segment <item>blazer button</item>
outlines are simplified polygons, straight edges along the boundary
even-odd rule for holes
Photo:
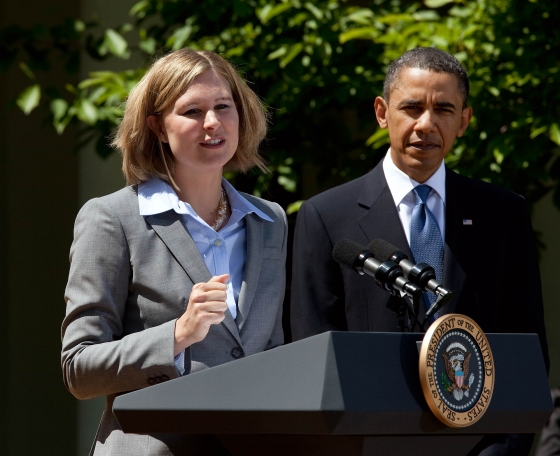
[[[148,384],[150,385],[154,385],[156,382],[154,378],[150,377],[148,380]]]
[[[157,383],[157,384],[161,383],[162,379],[160,376],[156,376],[155,379],[155,383]]]
[[[169,379],[170,378],[166,375],[162,375],[161,378],[162,383],[164,381],[168,381]]]
[[[232,357],[236,359],[240,358],[244,356],[244,354],[243,350],[239,347],[236,347],[232,349],[231,353]]]

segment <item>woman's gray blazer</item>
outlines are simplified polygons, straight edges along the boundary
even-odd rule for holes
[[[211,276],[193,240],[174,211],[148,216],[140,216],[136,186],[130,186],[113,194],[87,202],[77,216],[70,256],[70,273],[65,295],[67,307],[62,327],[62,366],[65,385],[77,398],[84,399],[102,395],[107,396],[105,409],[91,454],[100,455],[130,455],[211,454],[209,438],[162,435],[135,435],[122,432],[112,412],[112,403],[116,395],[179,377],[174,362],[174,328],[176,319],[184,313],[193,284],[208,281]],[[283,343],[282,321],[282,306],[285,288],[285,269],[287,226],[285,212],[276,204],[245,194],[245,198],[274,220],[274,224],[249,213],[245,218],[247,233],[247,257],[244,277],[238,301],[238,314],[235,322],[228,310],[222,324],[212,326],[204,340],[188,348],[185,353],[185,375],[275,347]]]

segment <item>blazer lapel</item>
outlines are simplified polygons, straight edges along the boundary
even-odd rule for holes
[[[381,163],[369,174],[357,203],[368,210],[358,219],[358,223],[369,242],[377,238],[382,239],[392,244],[403,252],[412,260],[412,254],[392,196],[387,184],[383,171]]]
[[[207,282],[212,276],[207,267],[194,241],[184,226],[178,214],[171,210],[163,213],[146,216],[145,219],[154,230],[158,236],[165,244],[173,256],[181,266],[194,284],[202,282]]]
[[[171,210],[163,213],[145,216],[145,220],[152,228],[167,247],[172,255],[183,269],[190,279],[193,284],[209,281],[212,276],[205,263],[194,241],[184,226],[178,214]],[[241,345],[238,329],[235,322],[228,308],[225,313],[225,317],[222,323],[231,333]]]
[[[246,320],[252,304],[258,283],[263,261],[262,255],[264,242],[263,235],[263,226],[261,221],[253,214],[249,214],[245,217],[246,227],[247,254],[244,277],[241,288],[238,300],[238,314],[236,320],[239,330],[241,330]]]
[[[368,242],[378,238],[386,241],[392,244],[403,252],[412,260],[412,255],[392,196],[386,181],[381,162],[366,177],[362,191],[358,199],[358,204],[367,210],[357,221]],[[372,305],[379,306],[387,306],[391,295],[387,291],[373,286],[371,294]],[[421,313],[426,311],[420,305]]]

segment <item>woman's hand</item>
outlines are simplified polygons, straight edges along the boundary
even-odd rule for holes
[[[198,283],[193,286],[186,311],[177,321],[175,327],[175,334],[174,355],[176,356],[182,351],[189,346],[204,339],[208,333],[211,325],[221,323],[225,316],[225,312],[227,308],[226,299],[227,295],[226,290],[226,284],[229,279],[229,274],[223,274],[225,275],[215,276],[205,283]]]

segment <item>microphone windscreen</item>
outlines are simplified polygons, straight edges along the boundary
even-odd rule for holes
[[[355,260],[359,257],[362,252],[366,251],[366,248],[355,242],[345,238],[343,238],[336,243],[333,249],[332,253],[333,257],[337,262],[353,268]]]
[[[375,239],[368,244],[368,250],[373,254],[376,259],[382,263],[390,259],[395,252],[399,252],[399,249],[388,242],[381,239]]]

